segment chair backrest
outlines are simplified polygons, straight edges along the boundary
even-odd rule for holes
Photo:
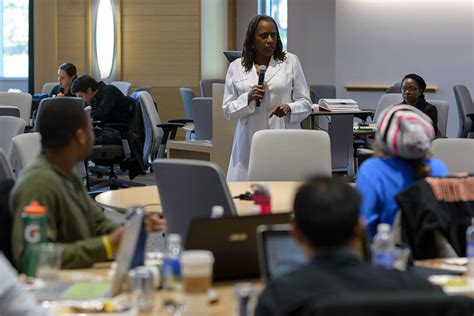
[[[386,94],[382,95],[378,102],[375,113],[374,118],[374,122],[377,122],[380,117],[382,112],[387,108],[394,105],[399,104],[403,101],[403,98],[401,93],[388,93],[390,94]]]
[[[58,84],[58,82],[47,82],[43,84],[42,90],[42,94],[51,94],[52,91],[54,87],[56,87]]]
[[[13,169],[10,163],[7,155],[4,150],[0,147],[0,182],[6,179],[11,179],[15,180],[15,176],[13,172]]]
[[[316,174],[330,177],[332,174],[330,140],[329,136],[325,131],[309,130],[261,130],[254,134],[251,145],[249,167],[249,181],[303,181],[312,175]]]
[[[12,162],[13,164],[14,156],[12,152],[13,137],[23,133],[25,129],[26,123],[24,120],[18,117],[10,116],[0,116],[0,149],[2,149],[9,158],[11,164]]]
[[[196,140],[212,140],[212,97],[197,97],[192,99],[192,110],[194,118],[194,128]]]
[[[145,91],[146,91],[151,94],[152,88],[152,86],[151,85],[148,85],[144,86],[136,87],[132,94],[136,92]]]
[[[395,83],[387,89],[385,93],[388,94],[393,94],[391,93],[397,94],[401,93],[401,82],[396,82],[398,83]]]
[[[474,106],[472,98],[470,93],[467,87],[463,85],[455,85],[453,88],[457,106],[459,119],[459,128],[457,137],[462,138],[466,138],[471,130],[472,124],[472,120],[466,115],[474,113]]]
[[[19,108],[20,112],[20,116],[25,122],[29,123],[31,115],[32,100],[32,96],[28,93],[18,92],[0,92],[0,105],[6,105],[15,106]]]
[[[332,99],[336,98],[336,87],[333,85],[310,85],[310,94],[311,100],[313,104],[317,104],[321,98],[325,98]]]
[[[39,132],[40,120],[41,116],[42,116],[45,109],[50,105],[56,103],[61,103],[64,107],[70,106],[74,104],[79,104],[83,107],[84,103],[82,99],[77,97],[56,97],[54,98],[45,98],[41,100],[38,109],[36,117],[36,121],[34,123],[34,130],[35,132]]]
[[[154,155],[157,151],[163,136],[163,130],[156,125],[161,123],[158,112],[152,97],[151,94],[145,91],[138,92],[142,113],[145,131],[145,141],[143,154],[144,156],[144,161],[148,161],[150,155]]]
[[[194,160],[174,159],[158,159],[153,162],[153,167],[164,216],[167,221],[167,233],[179,233],[183,240],[187,240],[187,234],[191,221],[196,218],[210,218],[212,207],[216,205],[221,205],[224,209],[224,216],[235,216],[237,213],[223,173],[218,166],[210,162]]]
[[[438,136],[442,137],[446,137],[448,119],[449,105],[447,101],[439,100],[428,100],[426,101],[436,107],[437,111],[437,119],[438,117],[437,125],[440,135]]]
[[[440,138],[433,141],[431,149],[434,157],[444,161],[450,173],[457,172],[467,172],[474,173],[474,139],[454,138]]]
[[[18,107],[16,106],[0,105],[0,116],[9,116],[20,117],[20,111]]]
[[[201,97],[212,97],[212,84],[216,83],[223,84],[225,83],[225,79],[202,79],[204,80],[200,80],[200,87]]]
[[[120,81],[114,81],[109,84],[116,86],[125,96],[127,96],[131,87],[131,83],[130,82]]]
[[[181,88],[179,89],[184,109],[186,117],[186,119],[193,120],[194,118],[192,110],[192,99],[196,97],[196,96],[193,90],[189,88]]]
[[[41,138],[40,133],[35,132],[31,133],[27,133],[18,135],[13,138],[13,149],[15,153],[16,161],[14,165],[16,174],[18,174],[25,166],[36,158],[40,154],[41,148]]]

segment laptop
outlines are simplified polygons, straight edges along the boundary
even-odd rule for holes
[[[265,284],[281,276],[294,270],[308,262],[308,258],[304,254],[303,249],[294,239],[290,234],[291,225],[287,224],[279,224],[275,225],[260,225],[257,229],[257,234],[258,256],[260,267],[262,282]]]
[[[209,250],[213,253],[215,258],[214,267],[214,280],[218,281],[260,277],[260,272],[258,258],[256,235],[257,227],[263,224],[289,223],[290,219],[290,213],[278,213],[280,214],[256,215],[210,219],[194,219],[191,223],[186,242],[185,249],[200,249]]]
[[[64,282],[60,281],[54,282],[47,282],[45,286],[32,292],[38,300],[91,300],[112,297],[117,295],[121,292],[123,284],[127,277],[133,258],[144,218],[144,212],[141,210],[137,210],[131,216],[124,226],[124,230],[116,259],[117,265],[113,275],[112,282],[108,281],[84,281]]]

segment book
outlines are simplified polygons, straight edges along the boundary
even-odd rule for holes
[[[359,107],[357,102],[351,99],[320,99],[318,104],[320,110],[331,111],[360,111]]]

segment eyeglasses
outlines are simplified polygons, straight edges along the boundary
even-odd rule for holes
[[[407,86],[409,87],[402,86],[401,89],[402,92],[414,92],[418,90],[420,88],[418,88],[414,86]]]

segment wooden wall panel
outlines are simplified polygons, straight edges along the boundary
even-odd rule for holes
[[[46,82],[50,82],[58,80],[56,74],[57,66],[56,62],[57,58],[56,23],[56,0],[37,0],[34,4],[34,41],[35,45],[34,52],[34,59],[35,71],[34,78],[35,92],[40,94],[42,86]]]
[[[71,16],[86,16],[88,15],[88,11],[89,1],[87,0],[57,0],[57,7],[58,17]]]
[[[175,118],[184,118],[184,112],[179,91],[179,87],[190,87],[198,91],[201,70],[200,57],[200,0],[122,0],[122,80],[131,82],[133,86],[151,85],[153,97],[158,104],[159,117],[164,121]]]
[[[167,87],[197,86],[200,78],[199,28],[195,28],[199,21],[199,17],[153,17],[149,16],[141,17],[123,17],[124,30],[123,34],[122,71],[123,77],[129,81],[133,79],[133,84],[142,85],[148,83],[154,86]]]
[[[123,16],[190,16],[188,15],[198,16],[200,12],[200,0],[122,0]]]
[[[76,65],[79,74],[89,72],[88,54],[87,17],[81,16],[66,16],[64,17],[58,17],[58,44],[57,63],[58,65],[65,62],[70,62]]]

